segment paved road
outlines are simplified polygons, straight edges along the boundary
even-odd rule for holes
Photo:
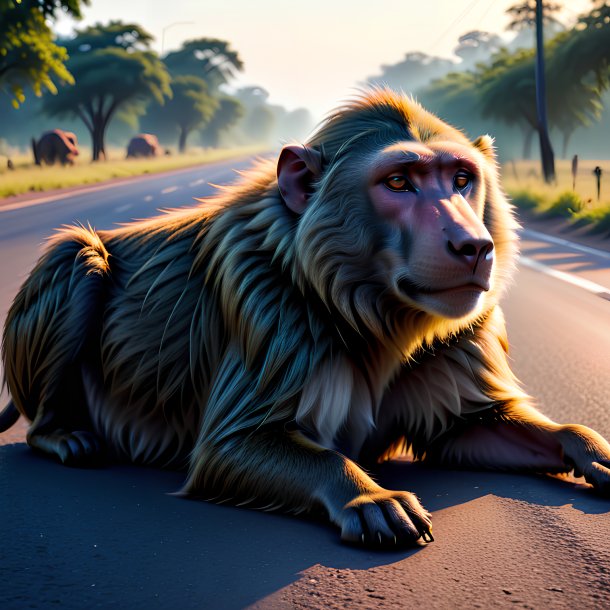
[[[63,468],[32,453],[22,444],[0,446],[0,608],[99,607],[152,608],[453,608],[458,607],[607,608],[610,597],[610,504],[576,485],[553,479],[477,472],[448,473],[401,462],[384,465],[377,474],[384,486],[414,490],[433,513],[436,543],[409,552],[374,553],[341,545],[333,528],[312,521],[178,499],[167,494],[180,486],[181,474],[121,465],[92,471]],[[580,421],[610,437],[610,374],[610,302],[585,285],[574,285],[531,266],[522,266],[505,304],[516,372],[547,413],[560,421]],[[0,316],[2,320],[21,279],[38,255],[40,245],[52,226],[79,220],[103,229],[118,221],[149,215],[155,208],[181,205],[210,192],[207,182],[219,183],[232,179],[231,164],[222,164],[149,179],[24,208],[0,212]],[[523,256],[584,278],[610,291],[609,258],[525,234]]]

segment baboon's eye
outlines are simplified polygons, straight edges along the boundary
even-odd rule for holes
[[[462,192],[466,190],[472,183],[473,178],[471,174],[463,170],[461,170],[456,173],[453,180],[454,186],[458,192]]]
[[[405,175],[401,174],[393,174],[388,177],[384,182],[386,187],[393,191],[410,192],[417,192],[417,190],[408,179]]]

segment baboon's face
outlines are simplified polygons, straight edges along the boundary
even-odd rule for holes
[[[459,318],[477,313],[482,306],[483,294],[490,290],[494,263],[494,243],[482,220],[485,202],[483,167],[478,151],[452,142],[423,143],[407,141],[389,145],[374,153],[368,167],[368,191],[375,213],[380,217],[388,245],[387,254],[389,281],[400,297],[413,306],[426,312],[448,318]]]

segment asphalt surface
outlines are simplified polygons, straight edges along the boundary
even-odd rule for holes
[[[342,545],[334,528],[314,521],[180,499],[169,494],[181,487],[181,473],[125,466],[86,470],[64,468],[33,453],[23,443],[23,422],[0,440],[19,441],[0,448],[0,608],[124,608],[469,608],[474,607],[577,608],[610,608],[610,501],[599,498],[582,485],[546,477],[432,470],[400,461],[382,466],[375,474],[384,486],[416,492],[433,515],[435,543],[405,552],[374,552]],[[610,438],[610,324],[610,301],[593,291],[523,265],[504,304],[515,371],[546,414],[561,422],[583,422]],[[156,208],[180,206],[212,192],[208,184],[232,181],[232,169],[246,164],[225,163],[141,180],[23,207],[0,201],[0,322],[51,228],[74,221],[89,222],[98,229],[152,214]],[[610,260],[605,256],[525,235],[522,252],[526,258],[610,289]]]

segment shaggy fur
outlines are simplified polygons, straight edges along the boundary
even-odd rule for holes
[[[417,458],[452,465],[562,472],[576,465],[599,490],[610,490],[610,446],[597,434],[581,426],[559,426],[538,413],[518,385],[508,365],[504,323],[498,301],[509,281],[517,255],[516,221],[500,188],[491,139],[485,136],[473,142],[404,96],[378,89],[334,111],[306,145],[319,157],[320,170],[310,183],[305,212],[293,214],[279,193],[275,162],[262,161],[239,182],[194,209],[176,210],[110,231],[68,226],[56,234],[17,296],[6,320],[3,348],[6,379],[15,407],[32,422],[27,442],[70,463],[82,463],[101,454],[145,464],[189,468],[184,492],[206,498],[298,512],[323,507],[347,540],[374,543],[412,542],[421,535],[431,540],[429,516],[411,494],[380,489],[352,460],[371,463],[411,449]],[[417,226],[398,233],[379,221],[363,185],[363,172],[380,147],[402,142],[465,147],[482,174],[470,203],[494,241],[495,257],[490,288],[469,315],[451,319],[417,307],[400,293],[400,283],[409,280],[409,270],[399,260]]]

